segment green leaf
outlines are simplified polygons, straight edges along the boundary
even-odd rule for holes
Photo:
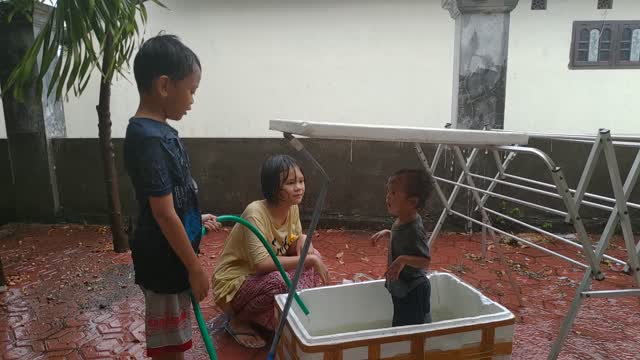
[[[110,81],[114,73],[125,75],[124,68],[129,66],[129,62],[138,44],[143,40],[144,34],[142,28],[148,21],[147,7],[136,0],[57,0],[57,4],[42,31],[36,38],[32,47],[28,49],[25,55],[12,70],[4,86],[7,91],[11,90],[16,99],[21,99],[31,83],[37,79],[39,85],[47,72],[51,71],[51,78],[46,91],[49,96],[56,88],[56,97],[60,98],[70,92],[72,88],[75,93],[82,93],[90,80],[92,72],[97,69],[101,72],[101,59],[110,59],[106,67],[106,77]],[[21,9],[33,9],[33,4],[44,0],[9,0],[14,4],[19,4]],[[113,35],[113,46],[106,48],[108,31]],[[151,0],[156,5],[167,8],[161,1]],[[41,53],[41,59],[39,69],[37,58]],[[59,48],[63,52],[58,56]],[[40,84],[37,88],[42,91]]]
[[[161,7],[165,9],[170,10],[167,6],[164,5],[161,1],[157,0],[151,0],[152,2]]]
[[[63,61],[62,57],[61,57],[57,59],[57,62],[52,74],[52,78],[50,79],[50,83],[47,91],[47,95],[50,95],[58,80],[60,76],[60,70],[62,67]]]
[[[144,5],[145,4],[140,4],[139,8],[141,19],[143,24],[146,24],[147,22],[148,16],[146,8]]]
[[[60,80],[58,83],[56,91],[56,96],[58,99],[62,97],[63,93],[62,91],[67,80],[67,77],[71,66],[72,58],[71,54],[67,54],[65,58],[65,62],[64,67],[60,76]]]

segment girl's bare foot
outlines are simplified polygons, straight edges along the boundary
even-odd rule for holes
[[[241,321],[236,318],[232,317],[229,322],[225,327],[226,332],[230,335],[241,345],[248,348],[261,348],[266,345],[266,341],[252,328],[250,324]]]

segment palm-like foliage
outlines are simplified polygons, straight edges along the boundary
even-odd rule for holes
[[[42,79],[49,68],[55,63],[52,80],[47,91],[50,95],[55,89],[56,98],[60,98],[73,89],[76,96],[82,93],[95,69],[100,67],[100,62],[106,50],[112,53],[111,60],[102,76],[110,82],[114,73],[123,73],[141,35],[138,18],[143,26],[147,20],[147,14],[144,2],[137,0],[58,0],[53,12],[29,50],[20,63],[12,72],[4,88],[12,88],[14,97],[21,99],[25,87],[33,81],[33,69],[37,62],[38,54],[43,54],[38,71],[38,84],[42,84]],[[12,10],[8,15],[9,22],[18,11],[28,15],[35,2],[46,2],[43,0],[9,0]],[[113,48],[106,48],[109,33],[112,37]],[[157,4],[162,5],[158,0],[152,0]]]
[[[100,94],[97,108],[100,140],[114,248],[118,252],[126,251],[128,244],[123,228],[119,195],[111,138],[110,97],[111,82],[115,73],[124,74],[131,56],[142,36],[141,26],[147,23],[147,15],[144,0],[57,0],[52,12],[31,46],[18,64],[12,71],[2,88],[6,97],[8,90],[18,102],[23,99],[26,90],[36,81],[39,91],[46,90],[48,95],[55,94],[57,99],[67,95],[72,89],[77,96],[84,91],[92,75],[98,72],[101,76]],[[0,0],[0,4],[5,10],[2,21],[12,21],[16,15],[30,20],[35,4],[50,2],[43,0]],[[47,89],[42,89],[43,77],[53,66],[52,77]],[[164,7],[159,0],[150,1]]]

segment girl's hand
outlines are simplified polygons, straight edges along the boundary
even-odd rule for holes
[[[373,235],[370,239],[371,239],[372,246],[376,246],[379,240],[380,240],[383,238],[391,235],[391,231],[387,229],[383,230],[382,230]]]
[[[202,222],[207,231],[218,231],[222,228],[222,224],[218,222],[217,221],[217,217],[213,215],[209,214],[203,214],[202,217]]]
[[[405,266],[406,264],[404,260],[403,256],[399,256],[388,268],[384,275],[387,280],[394,281],[398,279],[400,273]]]
[[[321,258],[315,255],[309,255],[308,257],[313,258],[312,263],[315,270],[321,278],[323,285],[328,285],[330,279],[328,271],[326,267],[322,261]]]

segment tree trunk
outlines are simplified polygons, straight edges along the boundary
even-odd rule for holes
[[[113,46],[112,33],[108,31],[103,56],[102,73],[99,96],[99,102],[96,108],[98,116],[99,139],[104,171],[104,177],[108,202],[111,229],[113,240],[114,251],[120,253],[128,251],[128,239],[124,232],[118,183],[116,173],[113,146],[111,136],[111,117],[110,108],[111,86],[111,79],[105,78],[111,61],[113,56]]]

